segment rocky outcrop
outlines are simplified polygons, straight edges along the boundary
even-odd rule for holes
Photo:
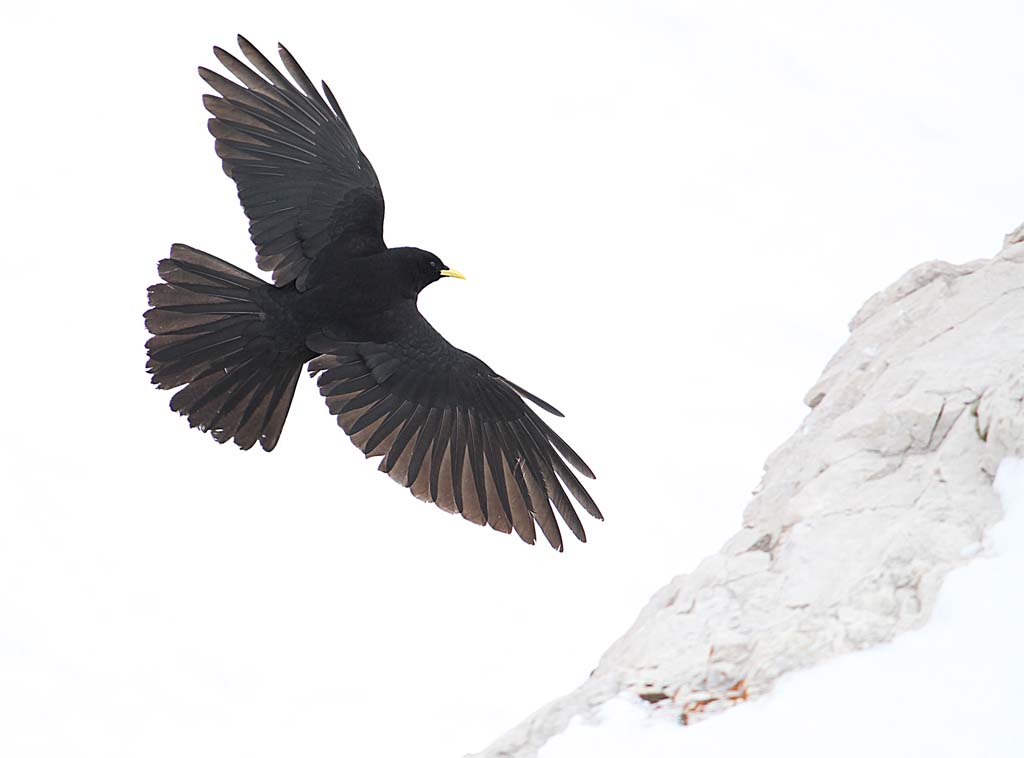
[[[991,486],[996,467],[1003,456],[1024,454],[1024,225],[1008,237],[999,256],[962,265],[933,262],[920,265],[868,300],[850,323],[850,336],[805,397],[811,411],[790,439],[769,457],[760,487],[745,511],[742,529],[716,554],[705,559],[693,573],[677,577],[655,594],[631,628],[605,654],[589,679],[577,690],[545,706],[477,756],[529,758],[577,714],[585,715],[622,691],[634,692],[658,709],[671,709],[685,724],[767,691],[781,674],[837,655],[880,643],[927,620],[945,574],[973,556],[985,529],[1001,517],[1001,505]]]

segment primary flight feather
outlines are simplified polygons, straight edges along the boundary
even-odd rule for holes
[[[153,336],[147,343],[152,381],[164,390],[180,386],[170,406],[222,443],[230,439],[245,450],[258,443],[269,452],[278,442],[302,367],[307,364],[339,425],[368,457],[381,456],[380,468],[420,498],[533,544],[538,527],[552,547],[563,549],[557,514],[578,540],[586,539],[572,500],[600,520],[600,511],[572,469],[592,479],[594,473],[523,399],[561,417],[554,407],[494,372],[478,358],[449,344],[420,314],[416,300],[421,289],[443,277],[463,277],[431,253],[415,248],[388,248],[383,239],[384,200],[379,181],[329,87],[322,82],[323,96],[283,45],[278,51],[291,80],[240,35],[238,44],[247,63],[216,47],[215,57],[237,82],[203,67],[198,72],[216,93],[203,96],[216,149],[226,174],[235,181],[261,269],[272,272],[273,285],[200,250],[176,243],[157,269],[163,282],[150,287],[146,325]]]

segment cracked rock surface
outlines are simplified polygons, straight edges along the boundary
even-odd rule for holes
[[[476,758],[532,758],[548,738],[564,730],[574,715],[585,715],[623,691],[632,691],[659,709],[672,709],[685,724],[766,692],[780,675],[843,653],[882,643],[927,621],[945,573],[969,560],[985,529],[1001,518],[1001,505],[991,486],[1000,459],[1024,453],[1024,224],[1008,237],[999,256],[962,265],[931,262],[916,267],[870,299],[851,320],[849,338],[804,398],[811,411],[791,438],[769,456],[760,486],[745,511],[742,529],[691,574],[678,576],[654,595],[630,629],[609,648],[588,680],[577,690],[547,705],[498,740]]]

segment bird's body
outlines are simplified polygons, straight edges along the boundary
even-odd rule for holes
[[[299,308],[306,314],[312,329],[332,327],[347,330],[350,339],[376,341],[393,339],[399,335],[402,328],[415,322],[419,317],[412,316],[422,286],[417,275],[418,254],[402,250],[385,252],[346,261],[335,274],[319,281],[304,293],[299,293]]]
[[[404,327],[416,321],[409,307],[415,310],[416,292],[410,297],[403,293],[399,256],[386,252],[345,261],[332,275],[321,279],[304,291],[300,291],[292,284],[281,287],[268,286],[260,295],[266,299],[268,312],[274,312],[280,331],[291,333],[302,342],[309,337],[329,332],[347,341],[388,341],[401,334]]]
[[[421,316],[416,302],[421,289],[446,276],[462,277],[431,253],[415,248],[388,248],[383,241],[384,202],[379,182],[326,83],[324,100],[285,48],[280,54],[298,89],[241,36],[239,44],[255,71],[218,47],[214,53],[242,85],[202,68],[199,73],[221,95],[204,97],[223,170],[236,182],[261,268],[273,271],[275,284],[267,283],[215,257],[184,245],[176,245],[158,268],[164,283],[151,287],[146,322],[154,336],[147,344],[154,383],[163,388],[183,386],[170,405],[221,442],[232,439],[245,450],[258,441],[268,451],[277,444],[301,369],[307,362],[340,425],[367,456],[383,456],[381,468],[419,497],[532,542],[536,524],[555,548],[562,546],[555,510],[580,540],[586,537],[565,490],[598,519],[601,513],[566,463],[592,477],[587,465],[521,398],[561,416],[552,406],[500,376],[474,356],[451,345]]]

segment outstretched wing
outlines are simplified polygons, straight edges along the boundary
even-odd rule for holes
[[[204,95],[204,104],[214,117],[208,123],[226,174],[236,182],[239,199],[250,221],[249,230],[261,269],[273,271],[274,282],[280,287],[294,281],[300,291],[308,288],[311,278],[330,268],[332,260],[377,252],[386,248],[383,241],[384,200],[379,182],[329,87],[322,83],[327,103],[288,51],[279,45],[279,55],[298,88],[241,35],[237,43],[254,70],[218,46],[213,49],[218,60],[241,84],[200,66],[199,74],[220,96]]]
[[[418,497],[471,521],[507,533],[514,529],[525,542],[534,543],[537,525],[553,548],[562,551],[562,540],[555,511],[579,540],[586,541],[583,527],[566,491],[591,515],[601,520],[600,510],[567,464],[592,479],[590,467],[521,399],[525,397],[546,410],[561,415],[556,409],[500,376],[475,357],[450,345],[420,316],[416,328],[401,339],[384,344],[317,338],[306,340],[311,349],[322,354],[309,364],[330,410],[354,444],[369,457],[383,456],[379,468]]]

